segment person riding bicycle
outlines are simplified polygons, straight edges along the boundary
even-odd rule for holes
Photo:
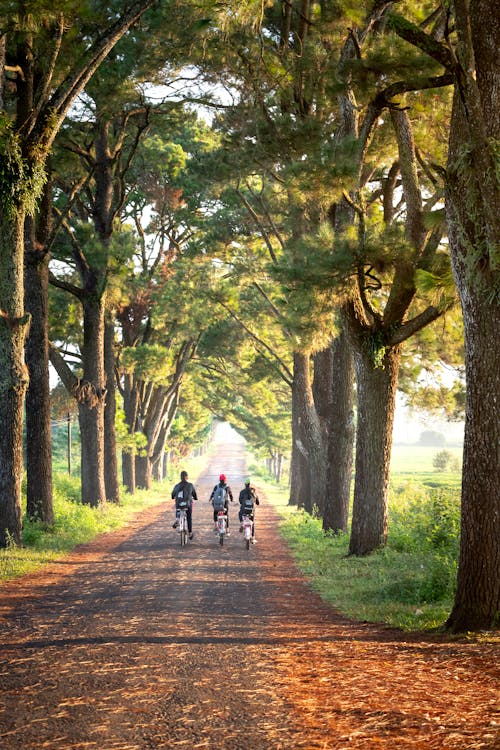
[[[240,526],[239,531],[243,532],[243,527],[242,523],[243,519],[243,515],[250,515],[253,521],[252,530],[252,543],[257,543],[255,536],[255,517],[254,506],[260,504],[255,488],[251,484],[250,479],[245,479],[245,486],[241,491],[239,495],[239,501],[240,505],[239,516]]]
[[[176,506],[176,519],[172,527],[176,529],[178,525],[179,507],[179,503],[183,501],[187,501],[186,513],[189,539],[193,539],[192,524],[192,500],[198,500],[196,490],[193,484],[188,481],[188,473],[185,471],[181,471],[180,478],[180,482],[175,485],[170,496],[175,500]]]
[[[213,516],[214,524],[214,531],[217,531],[217,515],[220,510],[224,510],[226,517],[226,523],[227,535],[229,532],[228,496],[231,502],[233,502],[233,496],[231,488],[226,482],[226,477],[222,472],[219,477],[219,483],[215,485],[210,496],[209,500],[212,504],[214,508]]]

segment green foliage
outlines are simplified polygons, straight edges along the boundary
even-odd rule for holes
[[[53,527],[48,528],[40,522],[34,522],[25,518],[23,522],[23,549],[12,546],[5,550],[0,550],[0,578],[7,579],[31,572],[45,563],[59,558],[80,543],[88,542],[98,534],[108,532],[126,524],[132,515],[147,507],[161,502],[165,499],[166,489],[156,484],[151,492],[140,491],[133,496],[128,495],[122,487],[120,506],[110,503],[97,509],[81,504],[80,499],[81,495],[79,479],[56,473],[54,477],[54,502],[55,522]]]
[[[33,215],[46,178],[43,161],[33,158],[29,160],[23,158],[19,136],[15,133],[10,120],[2,111],[0,117],[0,204],[5,212],[10,215],[21,203],[28,214]]]
[[[413,484],[407,494],[392,496],[390,503],[390,533],[387,547],[367,557],[356,558],[347,556],[349,540],[347,535],[324,534],[320,520],[283,505],[284,492],[279,493],[267,486],[265,494],[272,497],[284,518],[281,528],[301,568],[324,598],[345,614],[355,618],[381,622],[408,630],[435,628],[442,625],[450,609],[454,594],[459,544],[459,503],[457,494],[443,491],[429,492]]]
[[[384,370],[384,361],[386,353],[386,347],[384,333],[381,331],[367,331],[364,334],[362,339],[364,350],[369,359],[373,368],[375,369],[379,368]]]
[[[139,453],[139,454],[147,448],[147,438],[142,432],[138,431],[131,433],[126,423],[124,410],[118,406],[116,412],[115,425],[117,445],[124,451],[129,452],[133,451]]]
[[[121,361],[125,371],[134,373],[138,379],[152,382],[156,384],[166,383],[172,375],[175,362],[175,353],[171,348],[155,344],[148,345],[144,344],[138,347],[127,347],[123,349]]]

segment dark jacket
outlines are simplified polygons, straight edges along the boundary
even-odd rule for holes
[[[188,506],[191,507],[193,499],[198,500],[195,487],[191,482],[185,481],[181,481],[175,485],[170,496],[177,501],[180,492],[182,491],[184,497],[188,502]]]
[[[259,499],[256,493],[255,488],[251,486],[247,488],[246,486],[239,492],[239,502],[241,506],[245,505],[246,501],[250,499],[252,502],[252,504],[259,505]]]

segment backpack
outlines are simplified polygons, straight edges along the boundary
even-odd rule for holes
[[[184,484],[180,483],[178,487],[175,500],[177,509],[187,508],[189,506],[190,494],[190,488],[188,484]]]
[[[226,494],[226,488],[219,484],[215,489],[213,497],[213,506],[214,510],[218,511],[219,510],[223,510],[225,506]]]
[[[253,488],[247,489],[245,488],[241,493],[240,502],[243,510],[253,511],[254,503],[255,494]]]

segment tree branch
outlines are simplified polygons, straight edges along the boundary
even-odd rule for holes
[[[394,346],[402,343],[411,337],[416,333],[441,316],[445,311],[451,307],[453,303],[450,302],[445,309],[430,306],[420,314],[397,327],[388,340],[387,345]]]
[[[83,63],[69,74],[54,92],[50,98],[40,103],[40,111],[33,128],[30,139],[33,149],[49,149],[67,114],[76,98],[83,90],[87,83],[111,50],[122,37],[141,16],[147,10],[159,2],[159,0],[137,0],[119,16],[118,20],[107,29],[94,43],[88,52]]]
[[[82,289],[66,282],[60,279],[53,274],[49,272],[49,283],[53,286],[68,292],[76,297],[81,301],[84,297],[84,293]]]
[[[444,43],[437,41],[432,37],[427,34],[419,27],[409,21],[404,17],[395,13],[390,13],[387,18],[389,27],[400,37],[414,46],[420,49],[438,62],[450,72],[455,68],[455,62],[449,49]]]
[[[277,361],[281,369],[279,371],[282,378],[286,382],[291,386],[293,381],[293,375],[289,369],[279,356],[274,352],[270,346],[263,341],[246,326],[246,325],[225,303],[220,302],[221,305],[238,324],[248,333],[250,337],[267,351],[275,361]]]
[[[263,238],[268,249],[269,254],[273,263],[277,263],[277,259],[268,234],[254,209],[243,194],[238,188],[234,190],[257,226]]]

